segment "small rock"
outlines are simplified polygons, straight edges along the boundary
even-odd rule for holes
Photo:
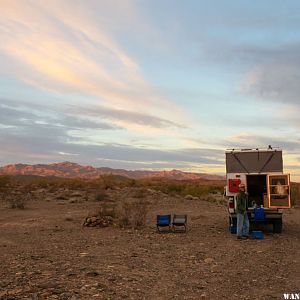
[[[205,261],[203,262],[207,263],[211,263],[215,260],[212,258],[207,258],[203,260]]]
[[[184,198],[187,200],[199,200],[199,197],[197,197],[190,195],[186,195]]]

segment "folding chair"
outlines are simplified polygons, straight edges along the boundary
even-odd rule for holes
[[[187,228],[187,215],[185,214],[174,214],[173,219],[172,226],[173,224],[173,230],[176,231],[175,228],[176,226],[180,227],[184,227],[184,232],[186,232]]]
[[[171,216],[170,214],[168,215],[157,215],[157,221],[156,223],[158,232],[161,232],[160,227],[169,227],[169,230],[171,230]]]

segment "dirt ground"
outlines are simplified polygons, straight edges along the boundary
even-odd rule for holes
[[[88,212],[99,204],[91,201],[72,203],[63,200],[31,201],[24,210],[12,209],[2,207],[0,211],[0,299],[171,299],[283,299],[283,293],[300,293],[300,208],[291,209],[284,214],[284,229],[282,234],[266,234],[264,240],[248,240],[238,241],[228,230],[228,219],[226,209],[223,205],[201,200],[187,200],[180,197],[172,197],[164,195],[152,200],[147,220],[147,226],[143,230],[122,229],[117,227],[97,228],[82,228],[82,222]],[[157,233],[155,226],[155,214],[160,213],[188,213],[188,233]]]

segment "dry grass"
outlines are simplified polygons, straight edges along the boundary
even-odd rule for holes
[[[119,224],[122,227],[129,227],[137,229],[140,228],[144,227],[146,223],[146,219],[148,211],[148,203],[145,201],[141,199],[137,200],[131,201],[126,201],[122,204],[118,214]]]
[[[95,195],[95,201],[100,202],[102,202],[108,199],[108,196],[106,192],[104,191],[106,190],[99,190]]]
[[[134,191],[133,195],[131,196],[134,198],[136,198],[141,199],[146,197],[148,193],[146,189],[144,188],[136,188]]]
[[[146,187],[157,190],[170,195],[178,195],[182,196],[191,195],[195,197],[199,197],[200,198],[205,197],[211,194],[222,194],[224,189],[225,181],[206,181],[202,180],[192,181],[187,181],[165,180],[141,180],[141,184]]]
[[[291,202],[293,206],[298,205],[299,207],[300,203],[300,183],[292,183],[291,186]]]
[[[26,204],[28,196],[27,198],[26,195],[11,195],[6,198],[7,204],[8,202],[8,207],[12,209],[25,209]]]
[[[99,207],[96,208],[93,212],[89,212],[89,217],[94,216],[98,217],[102,217],[109,216],[113,218],[116,218],[117,214],[116,209],[116,204],[114,203],[107,203],[103,202],[105,203],[101,203]]]
[[[11,178],[8,176],[0,176],[0,192],[2,192],[6,190],[9,186],[11,182]]]

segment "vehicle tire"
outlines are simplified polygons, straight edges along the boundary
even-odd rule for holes
[[[273,223],[273,233],[281,233],[282,231],[282,219],[277,219],[279,220],[274,220]]]

